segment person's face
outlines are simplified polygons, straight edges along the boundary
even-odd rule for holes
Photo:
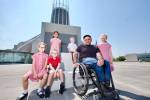
[[[55,37],[53,38],[58,38],[58,33],[56,31],[53,36]]]
[[[39,49],[39,52],[43,53],[45,50],[45,45],[40,45],[38,49]]]
[[[55,57],[53,58],[57,57],[57,52],[56,51],[52,51],[51,53],[52,57]]]
[[[91,45],[92,40],[93,39],[89,37],[85,37],[84,40],[84,44],[87,45]]]
[[[73,43],[75,43],[75,39],[74,38],[70,38],[70,42]]]
[[[103,36],[100,37],[100,38],[102,42],[107,42],[107,37],[103,35]]]

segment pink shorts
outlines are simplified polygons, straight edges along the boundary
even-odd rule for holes
[[[47,74],[47,71],[46,70],[42,70],[39,74],[38,72],[38,76],[39,77],[35,78],[34,77],[32,70],[30,70],[26,73],[25,74],[24,76],[26,76],[32,81],[36,81],[37,83],[37,81],[42,79],[45,74]]]

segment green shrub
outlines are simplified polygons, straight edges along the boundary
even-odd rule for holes
[[[116,61],[125,61],[127,59],[123,56],[120,56],[115,59],[113,60]]]

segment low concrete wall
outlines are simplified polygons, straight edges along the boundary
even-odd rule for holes
[[[62,66],[65,70],[66,71],[74,70],[73,69],[72,57],[70,53],[61,53],[62,65]]]

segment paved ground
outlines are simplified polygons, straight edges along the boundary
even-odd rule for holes
[[[119,91],[121,95],[121,97],[125,100],[150,100],[150,63],[146,63],[128,62],[121,62],[123,63],[118,62],[120,63],[115,63],[115,70],[113,73],[114,80],[116,87]],[[30,65],[25,65],[17,64],[15,65],[0,65],[0,100],[15,100],[16,98],[22,90],[21,85],[21,76],[32,66]],[[53,92],[53,95],[52,95],[50,100],[54,100],[62,98],[60,99],[63,100],[80,100],[80,99],[74,92],[72,88],[72,75],[71,71],[67,70],[66,73],[66,83],[67,88],[69,88],[64,94],[63,96],[57,94],[57,91]],[[30,81],[31,84],[29,88],[29,90],[30,92],[37,88],[38,87],[37,83],[31,83]],[[53,85],[52,90],[58,90],[59,88],[59,81],[55,81]]]

